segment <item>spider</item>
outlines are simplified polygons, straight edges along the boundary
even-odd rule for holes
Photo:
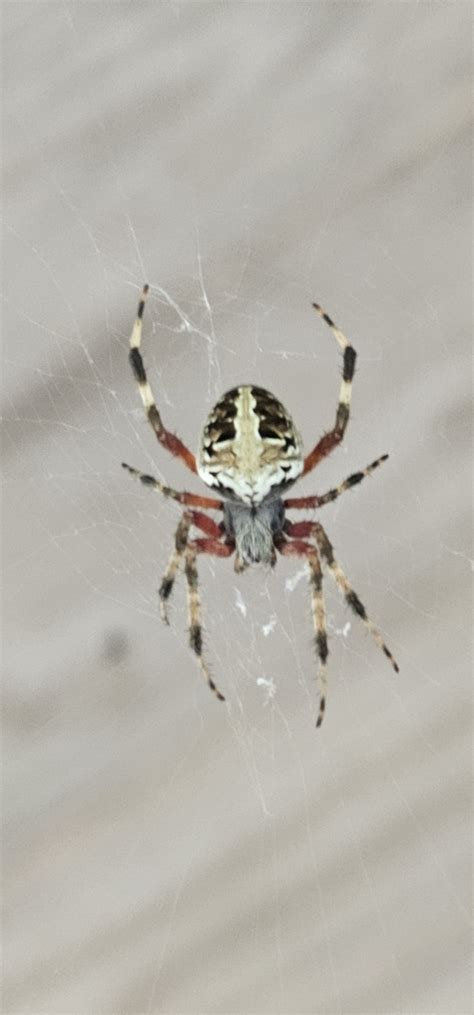
[[[323,567],[327,568],[354,614],[362,620],[397,672],[400,668],[334,555],[333,547],[322,525],[312,520],[293,522],[286,517],[287,509],[315,509],[331,502],[372,473],[389,455],[383,455],[324,494],[292,498],[281,498],[299,477],[308,474],[342,442],[349,419],[352,383],[357,352],[320,305],[313,302],[313,309],[327,324],[343,351],[343,373],[334,427],[321,437],[309,454],[304,456],[301,438],[288,412],[274,395],[260,387],[248,384],[232,388],[222,396],[210,413],[203,429],[196,457],[179,438],[164,426],[148,381],[140,348],[143,317],[149,286],[144,285],[130,339],[129,360],[138,385],[145,412],[159,442],[167,451],[179,458],[210,487],[217,488],[223,500],[172,489],[151,476],[123,463],[123,467],[145,485],[178,502],[184,507],[175,535],[175,545],[159,589],[160,607],[163,620],[168,623],[167,605],[179,567],[183,560],[187,587],[190,647],[196,656],[203,676],[211,690],[219,700],[226,700],[212,678],[204,657],[197,566],[197,555],[205,553],[220,557],[234,556],[236,573],[256,563],[275,565],[277,552],[284,556],[305,557],[308,564],[316,651],[318,659],[319,709],[316,728],[322,724],[326,703],[326,672],[328,653],[324,600],[322,587]],[[216,522],[205,510],[221,511],[222,521]],[[189,538],[192,527],[204,535]]]

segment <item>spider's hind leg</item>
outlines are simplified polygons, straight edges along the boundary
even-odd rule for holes
[[[149,290],[149,286],[145,285],[142,290],[137,312],[130,339],[129,361],[136,381],[138,385],[145,413],[160,444],[175,456],[180,458],[192,472],[197,473],[195,456],[178,437],[164,426],[148,379],[141,351],[142,328],[144,311]]]
[[[335,422],[333,427],[330,431],[323,435],[311,452],[305,457],[303,475],[305,475],[310,471],[336,447],[342,442],[348,424],[350,412],[353,379],[355,371],[356,351],[344,334],[335,324],[322,307],[318,303],[313,303],[313,307],[331,330],[343,352],[343,371]]]

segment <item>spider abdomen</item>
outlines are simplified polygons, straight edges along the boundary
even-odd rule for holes
[[[264,389],[250,384],[232,389],[222,396],[211,412],[204,427],[197,458],[198,473],[207,485],[219,488],[223,495],[250,505],[260,504],[270,493],[277,495],[279,491],[292,485],[303,470],[303,450],[301,438],[288,412],[276,397]]]

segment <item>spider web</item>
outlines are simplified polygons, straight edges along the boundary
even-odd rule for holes
[[[345,134],[335,127],[322,154],[297,124],[291,137],[293,78],[283,92],[280,122],[270,110],[271,87],[263,83],[261,117],[271,116],[274,187],[241,178],[220,149],[214,161],[193,161],[226,107],[200,105],[200,136],[193,115],[194,49],[187,32],[209,39],[204,7],[160,6],[158,22],[165,35],[159,86],[183,91],[178,134],[160,124],[170,165],[188,157],[194,170],[182,180],[157,159],[159,188],[147,166],[155,117],[153,23],[128,8],[123,24],[108,7],[113,94],[126,108],[127,141],[103,102],[91,120],[92,94],[76,60],[107,59],[95,40],[105,31],[103,11],[62,6],[55,26],[65,52],[54,68],[68,80],[68,58],[79,74],[82,110],[71,153],[64,144],[69,104],[60,109],[58,134],[45,142],[18,84],[10,144],[14,159],[34,151],[34,202],[27,200],[32,179],[26,166],[5,227],[9,267],[5,353],[5,508],[9,515],[4,616],[10,644],[5,675],[9,892],[11,914],[7,1003],[14,1011],[183,1011],[460,1012],[467,999],[466,807],[463,786],[469,735],[466,718],[466,609],[472,561],[465,515],[466,386],[465,301],[459,285],[467,243],[462,198],[451,208],[445,191],[456,191],[465,137],[456,82],[441,74],[445,107],[428,100],[403,141],[395,136],[415,94],[425,94],[425,78],[409,77],[427,23],[415,4],[402,20],[393,5],[377,18],[368,84],[379,78],[379,56],[391,55],[386,88],[374,97],[364,89],[365,16],[349,12],[350,32],[331,10],[318,12],[323,77],[344,114]],[[221,708],[204,687],[187,645],[184,579],[176,582],[167,629],[160,624],[156,591],[171,550],[180,510],[132,481],[119,467],[122,459],[179,489],[202,490],[199,481],[157,447],[127,363],[127,343],[142,282],[152,286],[144,323],[143,356],[163,419],[194,451],[206,413],[223,391],[237,383],[256,382],[274,391],[294,417],[308,449],[333,422],[340,381],[340,350],[310,306],[320,299],[359,351],[351,420],[343,447],[295,489],[321,493],[388,450],[390,461],[320,515],[346,573],[401,664],[399,679],[325,577],[329,656],[327,717],[316,734],[317,672],[306,567],[280,558],[274,571],[255,568],[237,577],[227,561],[199,559],[206,658],[227,700]],[[242,73],[277,67],[290,23],[283,7],[273,23],[266,5],[250,7],[259,47],[250,46]],[[36,20],[35,8],[23,4],[11,18],[10,42],[21,69]],[[443,5],[439,5],[435,51],[457,51],[464,18],[453,14],[447,43]],[[404,149],[409,185],[384,180],[392,143]],[[242,55],[243,23],[237,6],[220,23],[226,47],[236,34]],[[365,142],[391,110],[392,124],[368,168]],[[305,29],[314,25],[311,5],[302,4],[292,29],[302,59]],[[259,123],[250,120],[246,139],[267,179]],[[349,133],[348,81],[357,85],[354,103],[360,138]],[[451,258],[441,299],[434,272],[447,247]],[[42,37],[43,62],[58,40],[50,25]],[[121,58],[132,50],[140,54],[133,81]],[[417,147],[433,155],[411,171],[410,155]],[[310,156],[316,156],[321,197],[315,196]],[[305,110],[312,93],[302,83],[297,106]],[[398,106],[399,59],[408,77]],[[213,187],[230,172],[235,190]],[[321,109],[322,137],[332,118]]]

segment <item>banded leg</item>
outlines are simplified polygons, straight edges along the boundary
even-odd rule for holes
[[[167,624],[169,624],[167,608],[167,602],[171,594],[180,563],[186,549],[191,521],[189,512],[184,512],[178,524],[175,535],[175,548],[170,558],[159,588],[158,593],[160,601],[160,613],[163,621]]]
[[[300,509],[305,509],[318,508],[336,499],[345,491],[361,482],[364,478],[372,473],[380,464],[388,459],[388,454],[385,454],[373,462],[364,469],[350,476],[338,486],[332,489],[325,494],[298,498],[292,498],[286,499],[283,501],[285,508]]]
[[[160,586],[159,592],[161,617],[165,623],[169,623],[167,611],[167,601],[171,594],[178,569],[188,541],[189,529],[193,525],[215,539],[220,539],[223,533],[223,527],[219,525],[211,518],[199,511],[187,511],[182,515],[175,534],[175,548],[171,556]]]
[[[303,522],[299,523],[287,523],[284,531],[293,536],[300,537],[313,536],[316,542],[323,560],[327,565],[337,585],[342,592],[348,605],[353,611],[364,623],[377,643],[389,660],[395,672],[399,673],[399,667],[377,627],[368,616],[364,606],[348,580],[340,565],[334,556],[333,547],[320,523]]]
[[[136,380],[138,384],[145,412],[158,440],[168,451],[182,460],[192,472],[197,472],[195,457],[177,436],[166,429],[163,424],[150,386],[147,377],[140,349],[142,333],[142,322],[149,286],[145,285],[142,291],[135,320],[130,339],[130,345],[129,360]]]
[[[311,544],[297,540],[293,541],[279,541],[278,548],[283,555],[292,556],[306,556],[310,572],[310,579],[313,623],[316,634],[315,643],[319,662],[318,669],[319,701],[319,710],[315,728],[321,727],[326,707],[327,687],[326,670],[327,666],[328,650],[325,607],[322,586],[323,575],[318,553]]]
[[[235,550],[235,542],[221,542],[219,538],[198,538],[192,540],[190,545],[199,553],[207,554],[222,557],[227,557],[232,555]],[[219,536],[223,535],[220,531]]]
[[[224,505],[223,501],[207,497],[186,492],[180,492],[168,487],[152,476],[142,472],[132,467],[125,463],[122,463],[122,467],[126,469],[129,473],[140,481],[144,485],[156,490],[165,496],[175,500],[184,505],[204,508],[208,509],[223,510]]]
[[[319,556],[308,558],[311,580],[313,622],[316,632],[316,647],[319,660],[318,674],[319,690],[319,711],[316,723],[316,729],[321,726],[324,716],[326,704],[327,685],[326,676],[326,669],[328,654],[328,648],[326,628],[326,616],[324,599],[322,587],[322,571]]]
[[[341,386],[335,424],[332,430],[325,434],[306,458],[304,463],[303,476],[310,471],[337,446],[341,443],[348,423],[350,410],[352,383],[355,370],[356,352],[343,333],[319,304],[313,302],[313,307],[322,319],[327,323],[343,351],[343,378]]]
[[[224,701],[225,697],[218,689],[210,674],[209,668],[202,655],[202,640],[201,607],[198,586],[198,575],[196,561],[198,547],[192,543],[188,543],[185,552],[185,572],[187,583],[190,646],[197,657],[201,672],[211,690],[219,700]],[[212,542],[210,539],[201,542]],[[228,548],[231,553],[232,548]]]

